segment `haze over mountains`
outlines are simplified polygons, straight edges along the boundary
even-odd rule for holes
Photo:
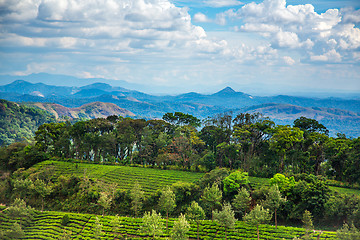
[[[344,133],[348,136],[356,137],[360,136],[360,99],[356,99],[299,97],[283,95],[260,97],[236,91],[229,87],[212,94],[203,94],[192,92],[173,96],[169,95],[159,96],[145,93],[118,86],[114,87],[106,83],[94,83],[80,87],[78,82],[73,82],[74,87],[49,85],[42,83],[31,83],[20,79],[0,87],[0,98],[17,102],[29,102],[56,115],[67,116],[73,118],[82,117],[102,117],[109,115],[135,116],[149,118],[161,118],[164,113],[177,111],[191,114],[201,119],[231,110],[235,114],[241,112],[261,112],[279,124],[292,124],[293,121],[301,116],[316,119],[330,130],[330,134],[334,135],[339,132]],[[86,105],[95,102],[88,110],[92,109],[96,112],[83,115]]]

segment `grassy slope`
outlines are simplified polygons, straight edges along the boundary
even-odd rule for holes
[[[102,182],[106,185],[117,184],[119,189],[127,190],[131,188],[136,180],[138,181],[146,195],[148,195],[162,189],[163,187],[171,185],[176,182],[180,181],[187,182],[194,182],[200,179],[205,174],[201,173],[197,173],[182,171],[168,170],[164,170],[148,168],[121,166],[100,165],[96,164],[76,163],[72,163],[56,161],[45,161],[34,166],[34,168],[41,171],[47,169],[53,173],[52,177],[54,181],[61,175],[68,176],[73,175],[81,177],[85,174],[90,178],[94,178]]]
[[[68,176],[73,175],[81,177],[85,174],[90,178],[96,179],[104,184],[109,186],[114,183],[118,184],[118,188],[125,190],[131,189],[135,181],[138,181],[147,196],[148,195],[157,191],[178,181],[189,182],[194,182],[200,179],[205,173],[199,173],[171,170],[164,170],[148,168],[123,166],[117,166],[79,163],[75,163],[56,161],[44,161],[46,162],[38,163],[33,167],[38,170],[50,169],[53,173],[52,177],[54,181],[61,175]],[[262,186],[269,186],[270,184],[268,178],[249,177],[252,188],[258,188]],[[330,186],[329,188],[334,191],[344,194],[349,194],[360,195],[360,189],[355,189],[345,188]]]
[[[82,214],[68,213],[70,217],[70,222],[65,226],[61,226],[62,217],[67,213],[59,212],[45,212],[35,211],[30,218],[22,218],[23,228],[26,235],[25,239],[60,239],[66,235],[71,236],[71,239],[95,239],[94,232],[96,215],[88,214]],[[116,229],[110,224],[111,220],[115,218],[114,216],[98,216],[102,225],[102,239],[126,239],[153,239],[141,232],[142,218],[119,217],[120,223]],[[260,239],[291,239],[304,235],[305,230],[301,228],[287,227],[279,226],[277,231],[274,226],[266,225],[260,225]],[[225,239],[224,228],[216,223],[209,220],[201,221],[200,228],[200,239]],[[257,239],[256,231],[256,227],[247,224],[239,220],[234,229],[227,230],[228,239]],[[5,210],[3,213],[0,213],[0,230],[4,230],[9,229],[14,222],[20,220],[20,218],[15,219],[8,217]],[[332,232],[326,232],[322,234],[320,239],[336,239],[336,233]],[[191,223],[191,228],[188,234],[191,239],[196,239],[196,224]],[[155,239],[166,239],[169,235],[164,233],[162,236]],[[169,224],[170,229],[173,225],[174,219],[170,219]],[[317,239],[315,236],[310,239]]]

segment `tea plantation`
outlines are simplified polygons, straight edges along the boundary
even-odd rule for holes
[[[0,214],[0,231],[8,230],[16,222],[21,222],[25,235],[22,239],[31,239],[35,240],[42,239],[97,239],[151,239],[153,238],[141,232],[142,218],[119,217],[119,222],[114,225],[115,216],[104,216],[88,214],[82,214],[48,211],[43,212],[37,211],[32,212],[28,217],[14,218],[7,215],[7,210],[3,210]],[[280,226],[276,230],[274,226],[266,225],[260,225],[260,239],[292,239],[296,237],[300,237],[305,234],[305,230],[301,228],[287,227]],[[215,222],[208,220],[203,220],[200,225],[200,239],[208,240],[213,239],[225,239],[225,235],[224,228]],[[257,239],[256,227],[247,224],[241,221],[237,221],[235,227],[227,232],[227,239]],[[335,232],[324,232],[317,238],[319,233],[316,233],[311,239],[338,239]],[[197,229],[195,223],[191,223],[191,227],[188,236],[191,239],[197,239]],[[170,236],[164,230],[162,235],[155,239],[166,239]],[[67,224],[61,224],[65,215],[69,215],[69,220]],[[175,219],[170,219],[168,228],[172,228]],[[96,216],[99,220],[98,225],[96,222]],[[4,237],[7,240],[11,238]]]

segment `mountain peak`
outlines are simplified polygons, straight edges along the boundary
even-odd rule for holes
[[[228,86],[229,87],[226,87],[220,91],[218,92],[221,93],[235,93],[236,91],[232,89],[232,88]]]

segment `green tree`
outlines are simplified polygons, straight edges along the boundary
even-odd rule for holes
[[[245,189],[247,188],[242,187],[238,192],[238,193],[233,200],[232,204],[233,206],[234,211],[240,215],[241,217],[245,215],[248,210],[250,209],[251,200],[250,193]]]
[[[141,188],[140,184],[136,181],[133,187],[130,191],[130,194],[132,207],[131,207],[134,212],[134,216],[137,217],[138,215],[138,213],[142,207],[142,203],[144,195],[144,193],[141,189]]]
[[[176,240],[188,240],[187,233],[190,229],[190,225],[187,221],[185,217],[185,215],[181,214],[179,218],[174,222],[174,225],[171,231],[171,239]]]
[[[105,210],[109,209],[111,206],[112,201],[112,197],[109,193],[105,192],[101,192],[100,195],[99,200],[98,198],[98,203],[103,209],[102,215],[104,215]]]
[[[300,142],[303,141],[303,132],[299,128],[279,125],[281,126],[277,126],[274,130],[274,133],[271,138],[270,141],[270,149],[271,149],[278,153],[280,157],[280,164],[279,169],[281,172],[284,170],[286,159],[287,161],[287,154],[290,150],[294,149],[295,145]]]
[[[270,209],[265,209],[261,206],[260,205],[256,205],[254,209],[250,212],[246,214],[243,218],[243,220],[251,224],[252,225],[256,225],[257,227],[257,232],[258,240],[260,239],[259,230],[259,225],[262,224],[269,222],[271,218],[271,214],[269,210]]]
[[[166,213],[166,229],[168,232],[168,224],[169,212],[172,212],[173,210],[176,206],[175,195],[174,193],[169,186],[161,192],[161,195],[159,201],[159,207],[161,211],[165,211]]]
[[[309,239],[309,233],[314,229],[312,217],[311,211],[310,213],[308,210],[305,210],[303,215],[302,218],[303,227],[304,227],[306,231],[306,235],[305,238],[308,239]]]
[[[103,226],[100,222],[100,220],[97,215],[95,218],[94,234],[94,236],[95,239],[100,239],[103,234],[102,230]]]
[[[231,206],[229,203],[225,203],[221,211],[215,210],[213,214],[214,218],[219,224],[225,228],[225,239],[227,239],[227,230],[234,227],[236,221],[234,212],[231,208]]]
[[[113,232],[117,233],[119,231],[121,222],[120,219],[121,218],[117,215],[110,221],[110,225],[111,227]]]
[[[193,201],[189,207],[187,209],[186,214],[187,218],[191,220],[196,222],[197,226],[197,239],[199,240],[199,225],[201,220],[205,219],[205,213],[201,206],[199,206],[199,204],[197,202]]]
[[[211,209],[210,210],[212,215],[212,220],[214,220],[213,212],[215,208],[221,206],[222,194],[222,193],[219,188],[217,183],[215,183],[210,187],[206,187],[201,198],[201,199],[206,206]]]
[[[164,224],[163,223],[161,219],[161,214],[157,214],[155,210],[152,210],[152,213],[148,212],[145,213],[143,217],[143,223],[142,228],[141,228],[143,232],[153,237],[153,240],[155,239],[156,235],[159,235],[163,233]]]
[[[337,230],[337,237],[342,240],[356,240],[360,239],[360,232],[353,224],[349,227],[350,226],[346,223],[345,222],[341,229]]]
[[[266,199],[263,204],[265,208],[267,208],[274,213],[274,217],[276,229],[277,229],[277,211],[280,207],[280,206],[286,202],[286,198],[283,198],[279,189],[277,185],[272,185],[269,190],[268,195],[267,193]]]
[[[47,183],[44,181],[40,179],[36,179],[34,182],[34,189],[36,193],[40,196],[42,200],[41,211],[43,211],[44,205],[44,200],[46,196],[50,195],[53,190],[53,185],[51,183]]]
[[[248,172],[236,171],[232,173],[227,177],[223,180],[224,188],[224,192],[230,194],[239,190],[241,188],[239,187],[245,186],[250,183],[249,179],[248,178]]]
[[[21,229],[21,225],[16,222],[10,227],[10,229],[5,232],[5,234],[8,238],[9,239],[20,239],[25,237],[25,234],[22,228]]]
[[[21,218],[29,216],[33,211],[33,210],[30,206],[26,206],[26,202],[23,200],[19,198],[16,198],[9,208],[7,208],[7,212],[10,216],[15,217],[19,217]]]

